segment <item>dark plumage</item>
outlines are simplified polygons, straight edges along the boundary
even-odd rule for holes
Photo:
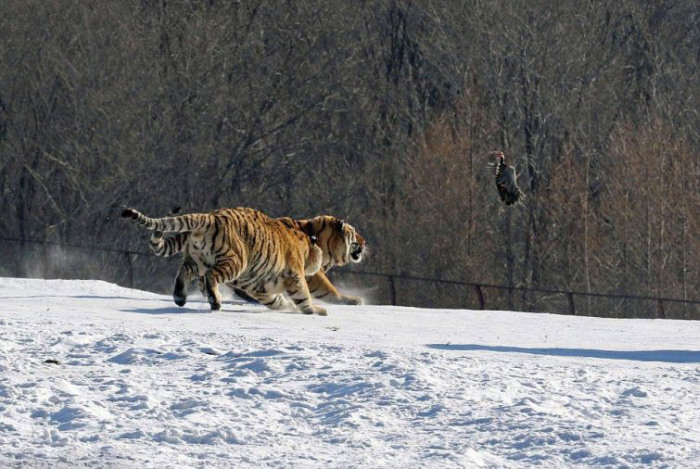
[[[496,184],[501,200],[507,205],[513,204],[521,198],[522,194],[520,189],[517,185],[517,177],[514,168],[506,164],[504,154],[501,152],[496,152],[496,162],[490,165],[495,169],[495,176]]]

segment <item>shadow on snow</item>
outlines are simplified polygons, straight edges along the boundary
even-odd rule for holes
[[[135,313],[150,314],[154,315],[167,314],[180,314],[203,313],[211,313],[209,308],[196,309],[192,308],[173,306],[169,307],[155,308],[132,308],[120,309],[121,312]]]
[[[156,315],[167,314],[213,314],[222,313],[245,314],[259,314],[267,312],[276,312],[271,310],[256,308],[254,304],[238,302],[228,302],[224,301],[222,305],[222,309],[218,311],[212,311],[207,302],[199,301],[187,302],[185,307],[180,307],[175,305],[164,307],[150,307],[120,308],[121,312],[135,313]],[[276,311],[280,313],[285,311]]]
[[[700,351],[680,350],[658,350],[626,351],[566,348],[533,348],[506,346],[494,346],[471,344],[429,344],[426,346],[432,349],[452,351],[479,351],[513,353],[566,357],[596,358],[601,359],[626,360],[653,362],[684,363],[700,363]]]

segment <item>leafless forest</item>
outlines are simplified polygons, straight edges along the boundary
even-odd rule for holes
[[[0,7],[0,275],[97,278],[169,293],[177,262],[123,252],[147,250],[147,234],[118,219],[119,206],[133,206],[153,216],[164,216],[176,205],[191,213],[227,206],[252,206],[275,216],[305,217],[326,213],[344,217],[368,240],[372,253],[365,263],[336,274],[336,281],[365,290],[375,302],[386,303],[389,294],[383,278],[349,274],[354,270],[394,274],[399,304],[444,307],[474,307],[474,291],[469,287],[400,279],[404,275],[500,285],[700,300],[700,126],[699,107],[700,8],[695,0],[621,1],[413,1],[391,0],[326,1],[4,0]],[[487,162],[492,150],[503,150],[519,173],[525,201],[508,209],[500,203]],[[488,307],[566,312],[564,296],[494,289],[485,291]],[[654,302],[577,297],[579,314],[654,317],[659,313]],[[666,317],[700,318],[698,304],[666,305]],[[109,248],[115,251],[98,251],[74,246]]]

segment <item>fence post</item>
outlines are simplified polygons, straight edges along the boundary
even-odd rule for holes
[[[575,305],[574,301],[573,294],[572,292],[567,292],[567,296],[568,300],[570,314],[572,315],[576,315]]]
[[[125,255],[127,263],[127,277],[129,288],[134,288],[134,278],[133,265],[130,253],[126,252],[125,251]]]
[[[666,318],[665,312],[662,299],[660,298],[657,299],[658,316],[659,318],[664,319]]]
[[[485,309],[485,303],[483,293],[480,285],[476,284],[474,286],[477,296],[480,311]]]
[[[394,278],[395,277],[390,275],[389,277],[391,302],[392,306],[396,306],[396,291]]]

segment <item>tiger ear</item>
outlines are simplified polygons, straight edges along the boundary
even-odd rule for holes
[[[335,229],[338,231],[342,231],[344,227],[345,223],[345,221],[341,219],[335,219],[333,224]]]

